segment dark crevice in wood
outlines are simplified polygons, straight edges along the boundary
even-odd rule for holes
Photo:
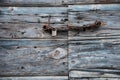
[[[105,70],[103,69],[112,70],[120,70],[119,68],[117,68],[119,69],[115,68],[112,64],[111,67],[104,67],[106,66],[100,67],[88,68],[86,69],[100,69],[103,70],[101,69]]]
[[[52,4],[54,5],[48,4],[30,4],[18,3],[8,4],[10,3],[0,3],[0,6],[3,7],[9,7],[9,6],[13,7],[11,6],[15,7],[13,6],[20,7],[67,7],[69,5],[65,4],[56,5]]]

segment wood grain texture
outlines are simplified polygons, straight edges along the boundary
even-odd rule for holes
[[[120,80],[120,78],[70,78],[70,80]]]
[[[2,7],[1,9],[0,7],[1,11],[0,18],[0,22],[9,23],[7,22],[12,23],[17,23],[15,22],[19,23],[23,23],[21,22],[26,23],[24,22],[29,23],[48,23],[48,16],[52,16],[50,18],[50,22],[55,24],[59,23],[60,24],[66,24],[67,18],[67,7],[48,7],[50,8],[46,7],[30,7],[32,8],[28,7]]]
[[[74,80],[74,76],[75,77],[81,78],[88,77],[92,80],[90,77],[97,77],[101,78],[112,77],[120,77],[120,60],[119,62],[120,56],[120,49],[119,51],[120,45],[120,23],[119,24],[120,18],[119,19],[120,14],[119,9],[120,9],[119,4],[107,4],[109,5],[103,4],[97,4],[95,5],[71,5],[69,6],[69,10],[68,17],[69,21],[68,25],[74,27],[80,27],[80,26],[89,24],[95,22],[96,20],[99,21],[103,21],[104,24],[99,28],[95,30],[91,29],[83,31],[69,31],[68,38],[70,40],[69,43],[69,66],[70,73],[69,71],[69,76],[73,78],[73,80]]]
[[[41,16],[37,15],[39,16],[31,15],[32,16],[28,15],[19,15],[21,16],[17,15],[0,15],[0,22],[5,23],[5,22],[8,23],[48,23],[48,16]],[[53,16],[50,18],[50,22],[54,24],[67,24],[65,20],[67,19],[67,16],[66,15],[63,15],[59,16]]]
[[[118,0],[47,0],[49,1],[41,0],[24,0],[26,1],[22,0],[16,0],[18,1],[14,0],[0,0],[0,6],[27,6],[31,7],[35,6],[39,7],[43,7],[48,6],[46,7],[53,6],[61,6],[59,7],[63,6],[67,6],[73,4],[71,5],[80,4],[96,4],[94,3],[101,4],[109,4],[113,3],[111,4],[116,3],[120,3],[120,1]]]
[[[0,0],[0,14],[0,76],[1,76],[0,80],[39,80],[68,80],[68,78],[63,76],[70,76],[69,80],[120,80],[120,41],[120,22],[119,24],[120,18],[120,7],[119,0],[47,0],[49,1],[41,0]],[[79,31],[59,32],[56,37],[52,37],[51,34],[47,33],[42,30],[43,25],[47,25],[48,18],[49,14],[51,17],[51,26],[56,27],[67,27],[67,25],[75,27],[79,27],[86,24],[92,23],[98,20],[105,22],[104,26],[100,27],[99,29],[94,31],[92,30],[84,31]],[[43,77],[24,77],[26,76],[45,76]],[[77,5],[79,4],[88,4],[86,5]],[[13,77],[7,77],[12,75]],[[60,77],[54,77],[58,75]],[[20,76],[16,78],[15,76]],[[92,4],[97,3],[99,4]],[[115,3],[117,4],[110,4]]]
[[[69,11],[79,12],[80,11],[89,11],[94,10],[92,11],[97,10],[105,10],[103,11],[112,10],[120,10],[120,4],[89,4],[85,5],[69,5],[68,8],[69,6]]]
[[[9,39],[31,39],[29,38],[34,39],[32,38],[37,39],[67,39],[67,37],[68,33],[66,32],[59,32],[56,37],[52,37],[51,33],[44,32],[42,28],[45,24],[46,25],[47,24],[33,23],[0,23],[0,38],[3,39],[3,38],[6,39],[6,38]],[[51,24],[51,26],[56,27],[66,27],[66,25],[62,24]]]
[[[95,40],[82,40],[70,41],[69,44],[69,64],[70,74],[68,74],[72,77],[120,77],[119,75],[120,71],[120,53],[119,55],[120,49],[119,51],[120,47],[120,39],[102,39],[98,40],[94,39]]]
[[[67,13],[67,7],[1,7],[0,9],[2,13],[2,14],[6,15],[4,14],[28,14],[29,15],[34,14],[38,15],[36,14],[45,14],[43,15],[50,14],[63,14]]]
[[[97,4],[95,3],[101,4],[99,3],[104,4],[116,3],[120,3],[120,0],[69,0],[69,4],[74,4],[72,5],[79,4]]]
[[[39,76],[41,77],[35,76],[37,77],[1,77],[0,80],[68,80],[68,77],[66,76]]]
[[[94,30],[86,30],[85,32],[81,31],[77,31],[75,32],[69,31],[69,39],[81,39],[79,40],[84,39],[98,39],[107,38],[105,39],[110,38],[119,38],[120,33],[119,32],[120,28],[119,24],[120,26],[119,20],[120,22],[120,16],[119,18],[120,14],[119,15],[120,11],[96,11],[98,12],[94,11],[89,11],[91,12],[70,12],[69,15],[70,13],[69,18],[69,25],[72,26],[77,27],[88,24],[95,22],[96,20],[101,21],[103,21],[103,23],[102,27],[98,28],[100,29]]]
[[[0,40],[0,72],[0,76],[38,76],[36,75],[43,76],[63,76],[68,75],[68,71],[67,56],[67,41],[65,40]]]
[[[59,32],[57,36],[56,37],[52,37],[50,33],[47,33],[42,30],[42,28],[44,25],[48,25],[48,16],[51,16],[50,23],[51,25],[49,26],[56,27],[67,27],[68,18],[67,17],[67,8],[65,7],[30,7],[32,8],[28,7],[3,7],[1,8],[0,23],[0,38],[22,38],[20,39],[25,38],[35,38],[39,39],[48,38],[57,38],[55,39],[59,38],[59,39],[63,38],[63,39],[67,38],[68,32]]]
[[[16,0],[18,1],[14,0],[0,0],[0,6],[30,6],[28,7],[33,6],[31,7],[36,6],[42,7],[47,6],[65,6],[68,2],[70,0],[46,0],[48,1],[42,0]]]

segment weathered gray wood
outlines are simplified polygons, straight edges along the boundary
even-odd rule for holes
[[[70,78],[70,80],[120,80],[120,78]]]
[[[81,31],[69,31],[69,37],[68,39],[70,40],[69,45],[69,60],[68,58],[69,63],[69,67],[70,73],[69,71],[69,76],[74,78],[75,77],[83,78],[84,77],[120,77],[120,60],[119,62],[120,56],[119,54],[120,50],[120,30],[120,25],[119,21],[120,21],[119,15],[120,16],[119,11],[120,9],[119,4],[97,4],[93,5],[71,5],[69,6],[69,10],[68,17],[69,21],[68,25],[70,26],[77,27],[91,23],[95,22],[96,20],[101,21],[103,21],[103,26],[96,30],[89,29],[91,30]]]
[[[67,8],[65,7],[57,7],[57,10],[56,7],[48,7],[50,8],[44,7],[38,7],[40,8],[36,7],[31,7],[33,8],[27,7],[2,7],[1,9],[0,22],[35,22],[39,23],[44,22],[48,22],[48,16],[51,16],[51,22],[54,23],[64,23],[67,18]]]
[[[120,26],[119,28],[120,22],[119,24],[120,19],[119,16],[120,16],[119,12],[120,14],[119,10],[118,5],[115,4],[114,6],[106,5],[96,5],[99,7],[95,9],[102,9],[102,11],[96,10],[94,12],[94,4],[93,6],[91,5],[90,5],[92,8],[87,7],[85,4],[85,6],[72,6],[68,7],[72,10],[70,10],[68,20],[69,18],[69,26],[79,27],[80,26],[95,22],[96,20],[100,21],[99,20],[104,22],[104,25],[97,30],[91,30],[83,32],[81,31],[73,32],[69,31],[69,39],[95,39],[110,38],[116,38],[118,37],[119,39],[120,30],[119,32]],[[87,10],[91,10],[93,8],[93,10],[91,11],[85,11]],[[103,11],[105,10],[111,10],[109,11]],[[112,3],[111,5],[113,5]],[[86,8],[84,7],[86,6]],[[84,11],[81,11],[82,10]],[[114,11],[111,11],[112,10]]]
[[[43,15],[50,14],[66,14],[67,12],[67,7],[1,7],[0,9],[2,14],[5,14],[3,15],[8,14],[13,14],[11,15],[16,14],[20,14],[18,15],[23,14],[31,15],[32,14],[33,15],[34,14],[38,15],[36,14],[40,15],[38,14],[45,14]]]
[[[120,17],[120,11],[88,11],[86,12],[69,12],[69,21],[71,25],[75,26],[79,26],[84,25],[88,23],[95,22],[96,20],[100,20],[104,22],[106,26],[107,23],[110,24],[112,25],[110,26],[114,25],[115,22],[118,23],[116,22],[120,20],[119,15]],[[118,25],[119,24],[115,25],[118,26]]]
[[[0,22],[2,22],[6,23],[4,22],[9,23],[7,22],[12,23],[48,23],[48,16],[36,16],[30,15],[32,16],[28,15],[19,15],[21,16],[15,15],[0,15]],[[67,16],[65,15],[61,15],[63,16],[54,16],[56,17],[52,16],[50,19],[50,23],[59,24],[67,24],[67,21],[64,20],[67,20]]]
[[[79,27],[80,26],[91,23],[95,22],[97,20],[103,21],[103,26],[101,27],[97,30],[90,30],[83,32],[84,31],[79,31],[75,32],[69,31],[69,39],[93,39],[108,38],[116,38],[118,37],[119,39],[120,32],[119,34],[120,30],[119,32],[120,28],[120,22],[119,24],[120,18],[120,11],[96,11],[98,12],[94,11],[89,11],[91,12],[69,12],[69,26]]]
[[[88,3],[92,4],[95,3],[93,4],[98,3],[100,3],[98,4],[103,3],[101,4],[106,3],[104,4],[109,3],[120,3],[120,1],[118,0],[47,0],[49,1],[41,0],[24,0],[26,1],[22,0],[16,0],[18,1],[14,0],[1,0],[0,2],[0,6],[30,6],[28,7],[33,6],[31,7],[36,6],[42,7],[45,6],[49,7],[47,6],[66,6],[72,4],[72,5],[79,4],[90,4]]]
[[[51,23],[58,24],[67,24],[68,19],[67,18],[67,8],[65,7],[57,7],[57,10],[56,7],[52,7],[46,8],[48,7],[41,7],[43,8],[39,7],[40,8],[36,7],[31,7],[33,8],[27,7],[2,7],[1,9],[0,22],[5,22],[3,23],[7,22],[11,23],[9,22],[16,23],[48,23],[48,16],[51,16],[50,21]]]
[[[69,0],[69,4],[86,4],[93,3],[91,4],[96,3],[120,3],[120,0]]]
[[[65,4],[67,4],[69,0],[16,0],[18,1],[14,0],[0,0],[0,6],[41,6],[39,7],[48,6],[65,6]]]
[[[86,5],[69,5],[68,8],[69,6],[69,11],[77,11],[75,12],[84,11],[99,10],[106,10],[104,11],[109,10],[120,10],[120,4],[88,4]]]
[[[51,37],[51,34],[47,33],[43,31],[42,32],[42,28],[44,25],[48,25],[48,16],[51,16],[50,22],[51,24],[51,26],[56,27],[67,27],[67,20],[68,22],[67,15],[67,8],[65,7],[3,7],[1,8],[0,23],[1,21],[0,26],[1,26],[0,29],[1,33],[0,31],[0,37],[3,38],[40,38],[38,39],[43,38],[52,38],[54,37]],[[67,32],[61,32],[55,37],[54,38],[67,38]]]
[[[65,40],[34,40],[31,39],[27,40],[0,40],[0,76],[34,76],[41,75],[56,76],[54,75],[63,76],[68,75],[68,71],[67,56],[67,41]]]
[[[119,75],[111,74],[109,73],[99,72],[97,69],[96,72],[92,72],[84,71],[72,71],[69,73],[71,77],[81,77],[79,78],[88,77],[90,78],[95,77],[106,78],[107,77],[112,78],[116,77],[120,77]],[[110,70],[105,70],[108,71]],[[93,71],[92,69],[91,71]],[[111,72],[113,72],[112,70]]]
[[[71,41],[69,43],[69,66],[70,72],[69,76],[72,77],[120,77],[119,75],[120,71],[120,49],[119,51],[120,47],[120,39],[100,39],[102,40],[94,39],[93,40],[87,39],[89,40],[85,40]]]
[[[42,38],[47,39],[51,39],[49,38],[56,39],[67,39],[67,37],[68,33],[66,32],[58,32],[57,36],[56,37],[52,37],[51,33],[44,32],[42,28],[45,24],[46,25],[45,23],[41,24],[42,23],[0,23],[0,38],[7,38],[11,39],[9,38],[13,39],[11,38],[15,39],[18,38],[16,39],[20,38],[18,39],[22,38],[20,39],[24,38],[28,38],[28,39],[32,38],[33,40],[33,38],[38,39],[44,39]],[[56,27],[67,27],[67,25],[61,24],[51,24],[51,26]]]
[[[39,76],[41,77],[35,76],[37,77],[1,77],[0,80],[68,80],[68,77],[66,76]]]

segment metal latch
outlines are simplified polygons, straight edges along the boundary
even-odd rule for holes
[[[78,27],[70,26],[69,25],[66,27],[65,28],[61,27],[53,28],[55,27],[50,26],[50,20],[51,16],[49,16],[48,19],[48,24],[47,25],[43,25],[43,30],[46,32],[50,33],[53,37],[57,36],[57,32],[60,31],[58,32],[63,31],[74,31],[72,30],[77,31],[82,31],[93,30],[97,29],[105,24],[104,23],[103,21],[99,21],[97,20],[93,23],[83,25]]]

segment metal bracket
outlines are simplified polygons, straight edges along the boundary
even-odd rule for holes
[[[71,26],[68,25],[67,27],[63,28],[64,27],[55,28],[51,26],[50,25],[50,20],[51,16],[49,16],[48,21],[48,25],[43,25],[43,30],[46,32],[50,33],[53,37],[56,36],[57,36],[57,31],[62,31],[60,32],[65,31],[74,31],[72,30],[77,31],[82,31],[93,30],[97,29],[105,24],[104,23],[103,21],[99,21],[97,20],[93,23],[88,24],[77,27]]]

